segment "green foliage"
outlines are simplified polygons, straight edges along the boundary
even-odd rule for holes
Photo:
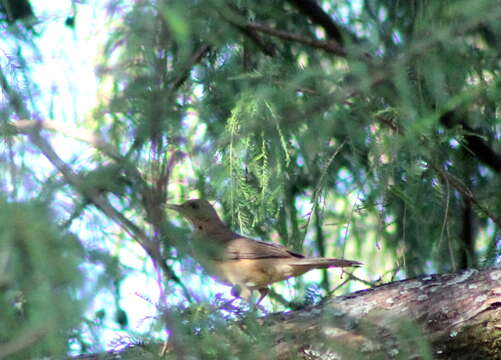
[[[1,275],[0,282],[0,300],[1,304],[0,321],[3,325],[0,330],[1,356],[11,359],[25,359],[31,356],[39,356],[51,354],[66,354],[71,329],[78,324],[84,308],[78,293],[82,283],[82,276],[79,268],[83,253],[78,241],[73,235],[63,233],[51,222],[52,215],[45,205],[36,201],[24,202],[8,202],[2,198],[0,202],[0,260]]]
[[[222,193],[224,199],[233,217],[231,223],[245,233],[258,224],[265,222],[267,218],[273,217],[276,212],[276,206],[273,201],[284,185],[284,179],[281,179],[288,164],[287,159],[283,165],[282,158],[288,159],[287,147],[283,147],[284,154],[272,154],[273,149],[285,141],[270,105],[264,98],[256,99],[251,93],[244,93],[237,102],[227,123],[225,130],[220,138],[220,142],[227,142],[222,146],[224,173],[230,179],[229,184]],[[260,124],[271,124],[276,123],[276,127],[269,129],[255,129]],[[265,135],[265,131],[273,131],[277,134],[272,144],[269,137]],[[251,222],[251,214],[255,215]]]
[[[291,1],[236,1],[114,0],[109,5],[95,4],[111,18],[99,63],[99,104],[87,118],[82,111],[79,125],[103,135],[87,141],[88,152],[76,149],[63,168],[33,131],[23,134],[9,122],[35,114],[47,118],[38,102],[36,84],[30,84],[30,62],[23,58],[27,48],[17,44],[5,67],[0,61],[0,84],[7,100],[0,103],[2,137],[0,183],[10,199],[28,199],[39,194],[50,203],[51,211],[42,203],[1,201],[0,208],[0,265],[6,269],[0,280],[2,309],[0,321],[14,326],[0,330],[0,343],[16,340],[32,330],[42,339],[31,349],[16,355],[65,352],[70,327],[75,326],[83,312],[79,264],[95,279],[96,297],[111,295],[112,311],[100,304],[72,335],[85,352],[87,347],[86,326],[98,339],[107,329],[108,314],[115,313],[113,324],[127,330],[135,310],[121,305],[125,280],[139,273],[155,280],[160,299],[150,301],[155,311],[169,315],[156,320],[179,335],[178,349],[187,349],[187,355],[203,358],[252,358],[249,348],[270,345],[262,331],[238,331],[228,325],[237,319],[253,330],[257,323],[234,308],[222,308],[219,300],[203,302],[217,293],[188,259],[190,237],[180,221],[164,211],[164,204],[201,196],[222,205],[217,209],[232,228],[249,236],[281,242],[296,250],[319,256],[342,256],[364,262],[365,267],[356,271],[362,281],[336,287],[342,281],[326,272],[312,280],[297,280],[288,288],[277,284],[273,305],[282,310],[320,302],[324,295],[415,275],[499,264],[501,248],[499,224],[501,211],[500,85],[501,7],[493,0],[417,1],[316,1],[327,15],[322,21]],[[415,325],[404,323],[396,331],[403,341],[402,357],[410,356],[416,346],[425,358],[431,358],[429,347],[414,333]],[[81,249],[73,237],[62,232],[54,223],[59,222],[89,240]],[[53,166],[49,172],[42,171],[34,154],[43,153]],[[20,37],[15,27],[1,27],[15,39]],[[60,119],[64,125],[54,131],[65,135],[67,119]],[[159,338],[157,323],[147,334]],[[151,297],[141,282],[140,296]]]

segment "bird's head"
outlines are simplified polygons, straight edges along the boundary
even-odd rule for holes
[[[214,208],[207,200],[203,199],[193,199],[185,202],[179,205],[171,204],[167,204],[166,207],[170,209],[174,210],[178,212],[193,224],[197,229],[201,230],[205,224],[222,225],[222,223]]]

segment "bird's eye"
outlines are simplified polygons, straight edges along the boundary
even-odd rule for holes
[[[197,203],[191,203],[190,206],[191,208],[196,210],[196,209],[200,208],[199,207]]]

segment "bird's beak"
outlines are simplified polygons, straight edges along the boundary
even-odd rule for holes
[[[180,205],[170,204],[166,204],[165,207],[179,212],[181,211],[181,207]]]

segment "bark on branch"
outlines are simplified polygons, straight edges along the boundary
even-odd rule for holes
[[[297,311],[272,314],[258,319],[260,332],[265,333],[272,348],[264,354],[256,348],[253,353],[256,359],[405,359],[501,359],[501,267],[479,271],[471,269],[460,273],[449,274],[427,275],[407,280],[390,283],[374,288],[330,299],[320,304]],[[119,355],[126,358],[126,353],[155,358],[159,346],[142,346],[130,346]],[[226,342],[235,349],[235,354],[242,353],[232,336],[226,340],[221,333],[215,331],[214,335],[220,343]],[[117,358],[115,353],[86,355],[76,358],[88,360]],[[245,348],[245,353],[254,350]]]
[[[461,273],[432,275],[386,284],[379,287],[332,299],[323,304],[297,312],[274,315],[263,321],[277,337],[276,351],[279,357],[286,358],[303,353],[315,353],[321,358],[352,358],[375,359],[396,358],[407,352],[407,358],[423,358],[427,354],[434,359],[501,359],[501,267],[488,270],[480,271],[470,269]],[[287,337],[289,341],[279,342]]]

